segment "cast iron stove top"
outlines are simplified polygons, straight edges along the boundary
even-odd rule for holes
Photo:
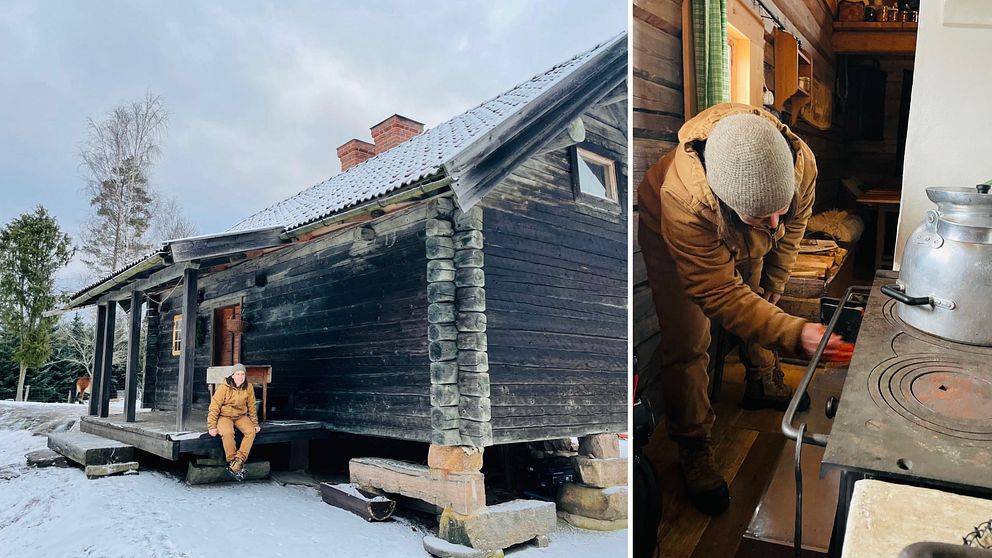
[[[879,292],[881,285],[893,282],[898,274],[880,271],[873,286],[823,459],[823,466],[918,484],[992,494],[992,347],[971,346],[944,340],[915,329],[898,318],[898,303]]]

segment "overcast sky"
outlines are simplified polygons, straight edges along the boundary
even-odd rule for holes
[[[201,233],[220,232],[252,213],[340,172],[335,148],[353,137],[371,142],[368,128],[394,112],[420,121],[430,128],[627,28],[626,0],[371,1],[89,2],[24,2],[0,0],[0,225],[41,203],[75,239],[90,210],[78,153],[86,134],[86,118],[100,119],[116,105],[138,99],[148,92],[161,96],[171,116],[159,160],[150,179],[156,190],[176,197]],[[81,263],[73,262],[62,283],[74,288],[84,279]]]

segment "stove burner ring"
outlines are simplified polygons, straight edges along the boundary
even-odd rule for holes
[[[992,378],[986,378],[975,372],[977,366],[967,366],[952,356],[937,354],[916,354],[895,357],[878,364],[868,376],[868,388],[873,401],[880,407],[891,410],[903,418],[934,432],[969,440],[992,441]]]
[[[903,321],[898,312],[898,302],[889,298],[883,304],[882,313],[886,320],[900,331],[918,340],[939,348],[987,356],[992,356],[992,347],[987,347],[967,344],[950,341],[919,330]]]

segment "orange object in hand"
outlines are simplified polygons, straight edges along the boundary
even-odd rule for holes
[[[854,348],[854,344],[843,340],[840,335],[832,333],[823,353],[823,359],[828,362],[843,363],[850,362],[853,355]],[[823,324],[807,323],[803,328],[801,336],[801,341],[802,347],[807,356],[812,356],[815,352],[827,329]]]

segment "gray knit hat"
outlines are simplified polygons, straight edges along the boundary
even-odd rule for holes
[[[795,175],[792,152],[783,134],[768,120],[755,114],[743,113],[728,116],[720,120],[712,129],[706,141],[705,154],[706,178],[714,194],[728,206],[742,215],[750,217],[764,217],[790,205],[795,193]]]

